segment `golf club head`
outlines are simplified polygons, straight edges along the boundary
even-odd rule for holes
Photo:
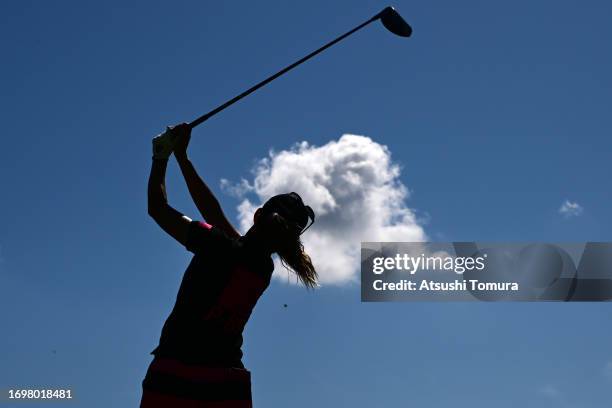
[[[404,37],[409,37],[412,33],[412,28],[399,14],[392,6],[388,6],[379,14],[382,24],[391,32],[399,36]]]

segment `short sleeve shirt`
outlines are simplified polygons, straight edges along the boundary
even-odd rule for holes
[[[159,345],[151,354],[162,357],[173,357],[187,362],[217,366],[242,367],[242,333],[256,303],[269,284],[274,266],[270,255],[258,250],[243,237],[234,240],[217,228],[203,222],[193,221],[189,227],[186,248],[194,254],[181,282],[175,305],[162,330]]]

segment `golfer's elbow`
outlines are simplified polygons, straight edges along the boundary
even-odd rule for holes
[[[148,215],[154,220],[158,219],[160,214],[160,210],[157,208],[149,206],[148,209]]]
[[[149,203],[148,208],[148,214],[151,218],[156,219],[159,215],[159,209],[152,207]]]
[[[160,218],[164,211],[164,206],[165,208],[168,204],[164,202],[159,200],[151,199],[151,197],[149,197],[148,204],[148,215],[152,218],[157,221]]]

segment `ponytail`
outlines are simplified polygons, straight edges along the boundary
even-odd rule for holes
[[[312,289],[318,285],[317,281],[318,277],[317,273],[308,254],[304,250],[303,244],[300,239],[300,229],[289,222],[282,216],[274,212],[271,216],[271,221],[274,246],[283,266],[293,271],[306,288]]]

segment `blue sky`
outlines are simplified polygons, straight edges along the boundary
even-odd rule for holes
[[[146,214],[146,181],[150,164],[150,139],[168,124],[191,120],[382,9],[387,4],[375,1],[241,2],[151,2],[5,2],[0,6],[1,32],[0,101],[4,131],[0,172],[3,191],[0,216],[0,317],[4,327],[0,342],[0,387],[71,387],[81,407],[136,406],[140,397],[140,385],[162,325],[173,304],[189,254],[163,234]],[[414,26],[414,37],[404,41],[374,25],[215,117],[194,132],[190,156],[234,220],[238,199],[220,191],[219,180],[248,178],[253,165],[271,149],[283,150],[304,139],[319,146],[348,133],[366,135],[387,147],[402,170],[401,181],[412,191],[407,205],[428,221],[424,228],[433,240],[610,242],[611,103],[610,4],[604,1],[398,2],[394,5]],[[607,304],[360,304],[358,285],[330,286],[311,292],[275,281],[259,303],[245,334],[245,363],[253,372],[254,404],[264,407],[356,406],[551,407],[604,407],[610,403],[611,314]],[[168,173],[169,202],[189,215],[197,214],[174,164]],[[566,217],[558,212],[565,199],[584,208],[580,216]]]

